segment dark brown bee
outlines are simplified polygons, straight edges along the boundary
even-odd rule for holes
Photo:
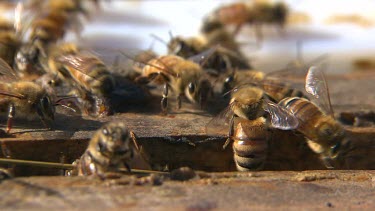
[[[333,112],[330,101],[328,87],[322,71],[315,67],[311,67],[306,77],[306,83],[305,87],[307,92],[313,96],[312,101],[298,97],[286,98],[279,102],[279,105],[288,110],[299,120],[299,126],[295,129],[305,136],[308,144],[313,151],[319,154],[327,167],[332,168],[332,160],[336,158],[347,149],[349,143],[347,139],[345,130],[341,124],[334,119]]]
[[[130,144],[132,134],[126,127],[124,123],[120,122],[109,122],[96,131],[90,141],[86,150],[79,160],[76,161],[72,164],[76,165],[76,169],[66,173],[70,176],[75,175],[83,176],[94,175],[104,177],[106,173],[113,172],[118,172],[120,168],[126,167],[130,172],[130,168],[127,163],[133,158],[134,154],[133,148]]]
[[[232,138],[236,141],[233,143],[234,154],[234,158],[237,165],[237,169],[241,171],[248,170],[253,170],[261,168],[267,152],[267,146],[270,135],[269,127],[284,130],[290,130],[298,127],[298,120],[289,111],[270,101],[266,93],[260,88],[252,86],[243,86],[233,90],[229,106],[222,112],[208,123],[207,128],[207,134],[214,134],[218,132],[228,131],[229,126],[229,131],[228,138],[224,146],[225,148]],[[236,130],[234,129],[236,116],[240,122],[237,126]]]
[[[218,24],[228,25],[232,25],[236,27],[234,34],[236,35],[245,24],[247,24],[255,26],[257,38],[258,41],[262,39],[262,34],[259,27],[262,24],[275,24],[281,28],[285,25],[287,18],[289,12],[287,7],[283,2],[272,3],[260,1],[257,1],[251,4],[241,2],[225,5],[215,10],[205,18],[203,25],[203,31],[208,31],[216,28]]]

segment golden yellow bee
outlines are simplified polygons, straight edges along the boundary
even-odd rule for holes
[[[77,92],[79,98],[83,101],[84,107],[89,114],[94,116],[107,115],[112,112],[108,101],[109,97],[115,88],[116,84],[115,80],[108,68],[99,58],[92,54],[81,50],[73,44],[67,43],[58,46],[48,54],[48,69],[52,75],[57,75],[61,80],[69,83]]]
[[[272,136],[272,130],[267,123],[265,117],[260,117],[254,120],[249,120],[241,119],[237,125],[233,137],[234,142],[233,143],[234,159],[238,171],[261,170],[264,164],[267,157],[268,148],[268,144]]]
[[[118,172],[120,168],[126,167],[130,172],[130,168],[127,163],[133,158],[134,154],[133,148],[130,142],[132,137],[132,133],[127,128],[124,123],[115,121],[107,123],[97,130],[91,139],[87,148],[81,158],[73,163],[77,169],[67,172],[68,175],[77,175],[81,176],[94,175],[104,177],[106,173],[113,172]]]
[[[229,131],[228,138],[224,146],[225,147],[229,144],[231,139],[235,140],[233,145],[234,153],[234,158],[237,165],[237,169],[241,171],[248,170],[253,170],[261,168],[265,159],[265,155],[267,152],[267,147],[269,136],[269,128],[272,128],[284,130],[291,130],[297,128],[299,123],[296,117],[288,111],[270,100],[266,93],[260,88],[253,86],[242,86],[232,91],[232,94],[229,106],[216,117],[209,122],[206,129],[208,134],[214,134],[218,132]],[[235,131],[235,116],[240,121]],[[253,155],[257,159],[251,159]]]
[[[349,147],[349,142],[346,137],[346,131],[340,123],[334,119],[333,112],[330,101],[328,87],[323,72],[319,69],[315,67],[311,67],[307,73],[305,87],[307,92],[312,95],[311,101],[298,97],[286,98],[279,102],[279,105],[291,112],[299,120],[299,126],[295,129],[305,136],[308,144],[313,151],[319,154],[327,167],[332,168],[332,160],[338,157],[345,150]]]
[[[6,131],[9,133],[12,127],[13,118],[17,115],[18,117],[22,117],[27,119],[31,119],[40,118],[44,125],[48,128],[52,128],[54,119],[55,107],[54,109],[55,104],[46,90],[42,87],[36,83],[27,81],[23,81],[18,78],[15,72],[11,68],[5,61],[0,59],[0,69],[1,67],[0,76],[1,80],[0,85],[0,95],[2,95],[0,102],[0,112],[8,115],[7,127]]]
[[[163,96],[161,102],[161,107],[164,113],[167,111],[168,103],[169,89],[172,89],[173,93],[177,96],[177,107],[181,108],[181,97],[185,96],[190,102],[203,105],[210,90],[210,83],[206,80],[203,79],[204,73],[200,65],[193,61],[196,59],[200,59],[212,53],[213,49],[189,59],[185,59],[181,57],[173,55],[166,55],[150,60],[142,70],[141,76],[137,78],[137,81],[145,83],[153,82],[159,85],[163,85]]]

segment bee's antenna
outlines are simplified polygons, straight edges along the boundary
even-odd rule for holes
[[[174,36],[171,30],[168,32],[171,40],[175,37]]]
[[[167,46],[168,46],[168,42],[163,39],[160,37],[154,34],[150,34],[151,37],[155,39],[153,40],[156,40],[162,43]]]

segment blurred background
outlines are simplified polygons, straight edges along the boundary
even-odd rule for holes
[[[280,69],[297,58],[297,42],[302,43],[301,48],[303,59],[307,62],[312,60],[319,56],[327,54],[328,65],[326,71],[330,73],[345,73],[363,68],[375,69],[375,24],[375,0],[332,0],[328,1],[320,0],[285,0],[281,1],[263,0],[269,2],[283,2],[288,5],[290,13],[289,19],[283,34],[280,34],[275,26],[262,26],[264,39],[260,46],[256,46],[254,27],[248,25],[243,27],[237,39],[241,44],[243,51],[255,68],[267,72]],[[101,0],[100,7],[86,24],[80,39],[71,33],[66,39],[70,40],[77,40],[81,44],[98,51],[107,49],[101,56],[110,60],[114,58],[109,49],[119,49],[128,52],[150,49],[150,47],[159,54],[163,54],[167,52],[165,44],[157,41],[150,35],[154,34],[167,42],[170,38],[169,31],[175,36],[189,37],[198,35],[204,17],[217,8],[221,6],[236,2],[251,2],[253,1],[229,0]],[[1,10],[2,13],[6,12],[12,16],[14,7],[7,10]],[[362,64],[361,68],[352,64]],[[10,2],[19,2],[19,0],[11,0]]]
[[[242,44],[242,49],[257,69],[264,71],[270,71],[282,68],[289,62],[296,59],[297,51],[296,43],[301,41],[303,59],[307,62],[326,53],[329,64],[326,71],[330,73],[344,73],[354,70],[353,63],[359,59],[374,59],[375,45],[375,30],[374,26],[375,14],[375,1],[367,0],[352,0],[348,1],[334,0],[327,1],[321,0],[284,0],[291,12],[290,24],[286,26],[284,34],[279,34],[275,26],[263,26],[264,40],[260,46],[255,45],[254,29],[250,26],[244,26],[237,40]],[[161,54],[166,53],[166,45],[155,40],[149,35],[154,34],[166,41],[170,40],[169,31],[175,36],[196,36],[199,32],[203,17],[218,7],[226,4],[241,1],[217,0],[206,0],[202,1],[194,0],[150,0],[128,1],[113,0],[100,2],[103,9],[96,14],[84,29],[80,43],[99,49],[108,48],[122,49],[126,51],[149,49],[152,44],[153,50]],[[346,18],[343,20],[337,20],[338,16]]]

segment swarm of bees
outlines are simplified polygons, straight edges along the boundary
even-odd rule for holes
[[[170,42],[165,42],[168,52],[164,55],[158,55],[150,50],[133,57],[134,63],[131,68],[135,77],[129,77],[128,83],[143,90],[153,85],[161,90],[160,111],[166,116],[172,108],[169,104],[172,95],[176,98],[176,108],[181,109],[183,98],[202,109],[224,95],[230,95],[230,100],[226,108],[209,122],[206,129],[208,134],[227,133],[227,140],[223,148],[232,143],[235,164],[238,171],[262,170],[267,159],[269,143],[275,131],[283,130],[302,135],[313,152],[317,153],[327,168],[333,168],[335,159],[343,155],[350,145],[343,127],[333,116],[327,83],[323,73],[318,67],[310,67],[306,72],[305,93],[279,78],[254,69],[236,41],[236,35],[244,25],[256,26],[258,39],[262,40],[262,34],[258,27],[263,24],[274,24],[281,28],[285,26],[289,8],[283,3],[256,2],[252,4],[238,3],[223,6],[208,14],[203,22],[200,35],[193,37],[171,36]],[[6,132],[10,134],[14,117],[39,118],[47,129],[53,129],[55,113],[55,106],[59,105],[71,110],[76,111],[66,99],[73,99],[83,114],[98,118],[116,113],[114,99],[122,96],[124,84],[118,80],[110,66],[105,64],[101,58],[88,49],[73,43],[63,42],[65,34],[72,32],[78,34],[82,29],[82,18],[90,17],[89,5],[98,8],[98,1],[69,0],[59,1],[46,0],[40,1],[31,0],[16,7],[16,24],[0,20],[0,110],[8,116]],[[74,169],[67,172],[67,175],[95,176],[104,177],[107,172],[117,172],[124,167],[131,172],[128,162],[133,158],[134,149],[139,149],[134,136],[123,122],[109,122],[94,133],[85,152],[74,164]],[[215,83],[221,83],[221,89],[215,93]],[[235,31],[230,33],[229,26],[235,26]],[[121,53],[129,58],[125,51]]]

